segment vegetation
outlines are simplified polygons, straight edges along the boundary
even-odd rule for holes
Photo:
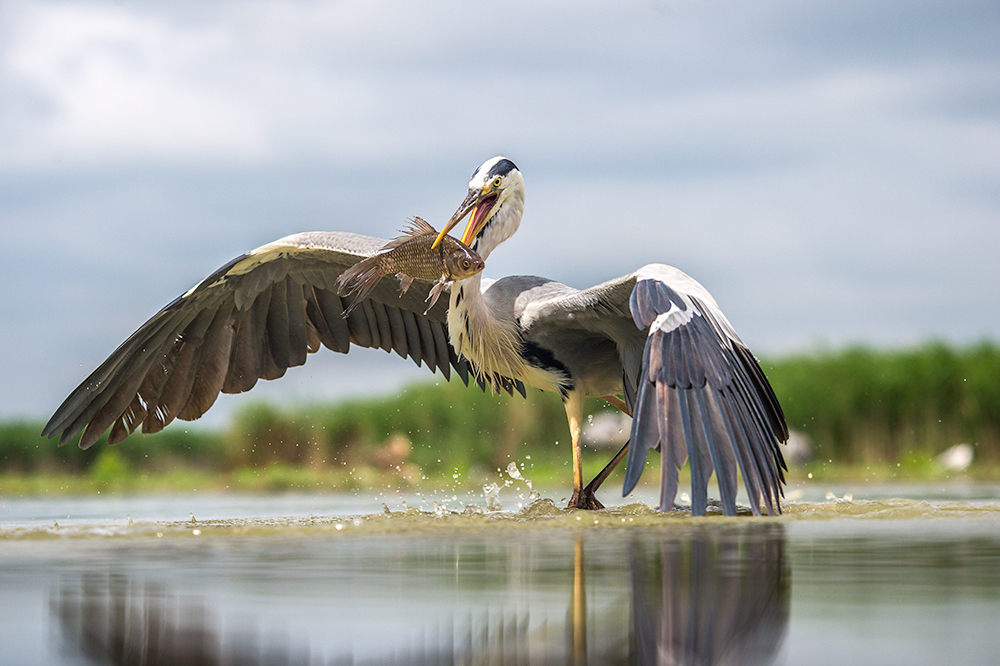
[[[886,463],[908,463],[935,455],[948,447],[963,442],[973,445],[978,463],[996,466],[1000,461],[1000,347],[988,342],[958,350],[936,342],[912,350],[880,352],[856,346],[842,351],[792,357],[762,364],[784,409],[789,426],[806,434],[814,444],[816,457],[846,464]]]
[[[20,422],[0,424],[0,494],[94,489],[139,491],[185,487],[272,490],[303,487],[360,487],[433,484],[459,477],[474,483],[494,477],[512,461],[529,462],[536,483],[564,479],[569,456],[569,436],[559,397],[531,390],[527,400],[495,395],[440,380],[415,385],[390,398],[284,410],[254,402],[240,412],[222,434],[176,423],[154,436],[135,436],[112,448],[101,442],[85,452],[74,446],[59,448],[39,435],[42,423]],[[1000,347],[990,342],[959,349],[934,342],[908,351],[878,351],[861,347],[761,362],[794,430],[801,432],[812,444],[813,466],[795,466],[792,471],[865,466],[896,467],[919,474],[942,473],[930,461],[945,448],[964,441],[975,448],[975,461],[969,473],[992,476],[1000,465]],[[594,410],[609,409],[596,399],[591,405]]]

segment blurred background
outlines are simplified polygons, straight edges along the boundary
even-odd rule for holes
[[[196,427],[175,423],[153,443],[135,437],[109,453],[56,451],[36,433],[65,396],[147,317],[231,258],[290,232],[343,229],[390,239],[415,214],[438,226],[457,208],[474,167],[497,153],[512,158],[526,177],[527,205],[520,233],[491,257],[486,275],[539,274],[583,288],[656,261],[676,265],[706,285],[748,345],[760,356],[793,425],[811,443],[812,459],[920,467],[958,443],[995,468],[1000,453],[1000,260],[1000,7],[994,2],[852,2],[823,5],[782,2],[353,2],[282,1],[145,3],[78,0],[4,4],[0,8],[0,220],[7,249],[0,264],[0,376],[1,466],[9,470],[101,463],[108,478],[158,456],[205,460],[215,446],[229,470],[272,461],[321,471],[350,459],[354,469],[409,469],[413,477],[460,463],[501,468],[510,457],[547,449],[568,460],[568,436],[557,400],[534,393],[526,403],[413,382],[436,382],[424,369],[380,351],[321,352],[277,382],[260,382],[250,396],[224,396]],[[470,437],[494,424],[506,439],[462,458]],[[469,400],[482,421],[449,421],[444,405]],[[440,441],[440,432],[455,432],[454,451]]]

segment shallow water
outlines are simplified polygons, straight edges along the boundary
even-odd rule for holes
[[[556,508],[557,495],[500,497],[507,511],[486,511],[483,495],[385,496],[170,497],[0,500],[0,664],[281,663],[519,663],[846,664],[1000,663],[1000,487],[989,486],[859,488],[818,499],[813,488],[776,519],[663,516],[639,502],[594,513]]]

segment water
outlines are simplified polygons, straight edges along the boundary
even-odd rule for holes
[[[0,500],[0,664],[135,664],[146,663],[313,664],[370,663],[679,664],[1000,664],[1000,487],[994,486],[855,488],[826,499],[822,488],[811,489],[778,519],[663,516],[638,503],[592,513],[557,509],[552,493],[532,503],[527,495],[499,494],[504,511],[487,511],[483,494],[400,497],[320,495],[261,497],[188,496],[176,497]]]

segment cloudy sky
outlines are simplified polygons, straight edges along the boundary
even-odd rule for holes
[[[344,1],[134,2],[40,1],[0,4],[0,216],[6,249],[0,262],[0,417],[43,418],[123,340],[156,310],[233,256],[291,232],[346,229],[391,238],[412,214],[439,224],[455,210],[474,167],[497,153],[513,159],[525,175],[528,194],[522,231],[491,257],[487,275],[531,272],[583,288],[655,261],[679,266],[709,287],[743,338],[760,355],[836,348],[853,343],[899,348],[936,338],[961,343],[1000,337],[1000,5],[993,1],[803,3],[711,1],[414,2]],[[390,390],[427,372],[384,352],[354,352],[346,357],[327,352],[250,395],[291,401]],[[219,401],[218,415],[247,403],[242,396]]]

